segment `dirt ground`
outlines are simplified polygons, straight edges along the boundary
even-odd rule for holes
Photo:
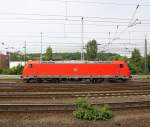
[[[150,127],[150,110],[148,109],[145,109],[141,110],[133,110],[115,111],[113,112],[114,116],[111,120],[105,121],[83,121],[73,118],[72,113],[41,113],[43,112],[39,113],[34,112],[30,113],[11,113],[1,112],[0,115],[0,127]]]
[[[74,104],[76,101],[78,97],[74,98],[56,98],[50,97],[48,98],[20,98],[6,98],[0,99],[0,104],[40,104],[38,103],[45,104],[66,104],[70,103]],[[92,103],[113,103],[117,102],[119,103],[124,102],[145,101],[149,101],[150,99],[150,95],[142,95],[144,96],[140,95],[136,95],[134,96],[120,96],[114,97],[116,96],[112,97],[89,97],[88,100]]]

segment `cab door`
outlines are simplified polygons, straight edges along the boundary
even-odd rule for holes
[[[33,68],[35,68],[33,64],[31,62],[28,66],[28,73],[30,77],[35,76],[35,69]]]
[[[124,74],[124,64],[122,63],[120,64],[119,65],[119,75],[121,78]]]

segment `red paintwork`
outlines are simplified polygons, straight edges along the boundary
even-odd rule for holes
[[[122,61],[112,61],[112,63],[41,63],[38,61],[28,61],[25,67],[24,68],[22,75],[23,80],[24,79],[32,77],[50,77],[48,78],[55,77],[93,77],[114,77],[123,77],[128,79],[130,76],[130,71],[126,63]],[[123,68],[120,68],[120,64],[123,64]],[[32,66],[30,69],[30,64],[32,64]]]

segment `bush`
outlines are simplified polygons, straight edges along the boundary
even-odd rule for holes
[[[73,114],[77,119],[92,120],[107,120],[111,118],[112,118],[112,112],[110,108],[106,105],[102,106],[99,108],[97,108],[93,106],[88,102],[86,98],[78,98],[76,104],[77,110],[73,112]]]
[[[8,69],[0,69],[0,74],[13,75],[21,75],[22,73],[22,71],[24,67],[22,65],[18,65],[18,66]]]
[[[100,106],[99,111],[101,115],[101,119],[106,120],[112,118],[112,112],[108,105],[105,105],[101,107]]]
[[[77,109],[78,108],[87,109],[91,107],[91,106],[90,102],[89,104],[87,98],[78,98],[76,102]]]
[[[10,74],[18,75],[22,74],[23,66],[19,65],[10,69]]]

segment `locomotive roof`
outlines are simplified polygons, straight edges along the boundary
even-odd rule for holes
[[[112,61],[43,61],[40,63],[112,63]]]
[[[29,60],[28,63],[46,63],[44,64],[48,63],[46,64],[51,63],[69,63],[67,64],[72,63],[78,63],[76,64],[80,63],[78,64],[82,63],[80,64],[85,63],[119,63],[117,64],[122,63],[124,63],[124,61],[78,61],[74,60],[68,61],[35,61]]]

